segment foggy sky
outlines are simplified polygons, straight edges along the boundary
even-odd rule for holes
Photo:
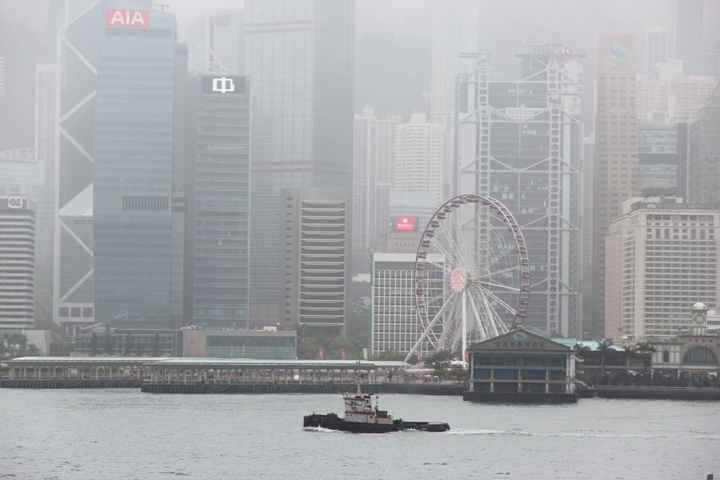
[[[480,31],[480,50],[491,53],[492,67],[510,75],[517,75],[520,65],[513,52],[525,39],[534,38],[541,43],[558,43],[575,48],[585,48],[587,55],[584,64],[587,82],[586,91],[592,91],[592,81],[595,76],[598,35],[616,33],[639,34],[643,29],[655,25],[665,25],[667,18],[667,2],[663,0],[478,0],[481,6]],[[382,50],[357,51],[356,74],[356,107],[395,98],[392,92],[379,90],[392,88],[384,84],[362,85],[366,79],[391,78],[401,82],[411,77],[413,88],[429,90],[410,94],[396,106],[372,105],[378,112],[408,115],[408,109],[427,110],[430,81],[430,51],[421,44],[430,46],[432,0],[356,0],[357,43],[359,47],[378,48],[371,42],[362,43],[371,32],[384,32],[387,39],[395,37],[396,49],[384,60]],[[36,64],[50,63],[48,48],[48,11],[51,0],[0,0],[0,56],[5,57],[5,97],[0,98],[0,150],[34,146],[34,72]],[[155,3],[170,4],[165,10],[176,15],[178,22],[178,40],[192,47],[203,40],[204,18],[207,13],[242,8],[243,2],[236,0],[163,0]],[[705,0],[704,33],[706,50],[720,42],[720,0]],[[412,49],[413,38],[417,38],[416,49]],[[403,57],[413,64],[403,64]],[[426,78],[417,78],[425,71]],[[586,94],[586,112],[589,105]]]

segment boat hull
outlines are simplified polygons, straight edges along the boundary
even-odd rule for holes
[[[443,432],[451,429],[447,423],[435,422],[409,422],[402,420],[395,420],[391,423],[375,423],[353,422],[340,418],[335,414],[329,414],[325,415],[317,414],[313,414],[304,417],[303,428],[314,427],[319,427],[334,430],[345,431],[355,433],[384,433],[395,432],[405,430],[418,430],[432,432]]]

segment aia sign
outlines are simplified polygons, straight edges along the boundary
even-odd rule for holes
[[[105,10],[105,26],[122,27],[148,27],[150,19],[150,10]]]

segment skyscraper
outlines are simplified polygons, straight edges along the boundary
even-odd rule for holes
[[[605,285],[606,251],[605,244],[611,222],[622,214],[622,205],[624,201],[636,195],[638,163],[637,152],[637,126],[635,100],[635,37],[631,35],[604,35],[599,38],[598,68],[595,131],[596,141],[594,173],[595,185],[595,210],[594,214],[595,234],[594,244],[595,252],[595,282],[596,326],[585,328],[593,336],[602,336],[605,331]]]
[[[15,329],[34,328],[35,261],[34,256],[35,234],[35,204],[24,197],[1,195],[0,200],[0,329]]]
[[[653,26],[642,31],[641,36],[641,73],[645,75],[650,79],[658,78],[655,69],[655,64],[666,61],[667,57],[668,43],[667,32],[662,26]]]
[[[432,122],[442,124],[445,129],[453,126],[455,121],[455,93],[456,77],[462,73],[466,73],[474,67],[473,59],[461,58],[460,53],[477,52],[479,39],[479,6],[477,2],[464,0],[456,1],[442,1],[436,0],[433,4],[432,31],[431,99]]]
[[[354,124],[353,173],[353,208],[352,219],[353,251],[363,252],[370,248],[373,244],[383,233],[387,232],[387,224],[389,216],[389,199],[391,184],[378,181],[380,166],[378,162],[380,153],[378,122],[371,108],[365,107],[362,115],[355,115]]]
[[[720,143],[718,139],[720,135],[720,84],[718,84],[712,94],[707,100],[706,105],[699,111],[697,120],[690,124],[689,131],[689,167],[688,184],[693,187],[688,192],[689,201],[694,202],[720,202],[720,168],[718,168],[718,160],[720,156]]]
[[[98,71],[100,58],[100,34],[104,17],[103,2],[98,2],[59,31],[58,38],[58,90],[55,137],[55,212],[53,298],[53,321],[62,327],[65,334],[74,334],[75,328],[95,323],[94,298],[93,238],[93,188],[95,116]]]
[[[193,311],[192,318],[194,324],[228,328],[248,328],[250,177],[250,84],[247,77],[216,74],[194,77],[190,93],[195,99],[188,104],[194,105],[189,113],[194,146],[190,150],[194,157],[194,168],[190,172],[195,184],[191,204],[193,209],[190,220],[193,224]]]
[[[579,189],[581,161],[582,133],[580,120],[582,113],[583,70],[579,60],[585,54],[578,49],[555,44],[526,43],[515,54],[520,57],[522,77],[515,80],[491,69],[487,56],[479,56],[475,71],[459,78],[456,189],[456,194],[473,193],[489,195],[501,201],[514,215],[527,243],[532,275],[531,292],[525,324],[569,336],[580,335],[578,282],[580,270],[579,243],[581,206]]]
[[[702,75],[703,71],[703,6],[704,0],[669,0],[669,37],[670,51],[668,57],[680,59],[683,61],[685,75]]]
[[[175,135],[181,138],[185,131],[174,124],[175,102],[184,100],[187,50],[176,48],[176,21],[173,15],[152,8],[151,1],[106,0],[99,44],[100,49],[94,119],[93,228],[96,321],[138,328],[171,327],[172,302],[182,301],[171,294],[174,252],[180,252],[173,242],[182,242],[182,236],[173,235],[173,221],[183,221],[182,216],[173,216],[174,197],[173,180],[185,159],[174,151],[182,143],[174,144]],[[175,89],[181,89],[182,94],[175,95]],[[186,66],[176,70],[176,64]]]
[[[440,206],[444,200],[445,131],[441,124],[433,123],[426,123],[426,114],[414,113],[410,115],[410,123],[396,125],[393,191],[422,193],[434,200],[436,208]]]
[[[54,216],[55,212],[54,197],[54,180],[53,161],[55,150],[55,117],[56,67],[53,63],[49,65],[37,65],[36,71],[35,147],[38,159],[44,161],[45,168],[45,177],[43,199],[38,198],[36,225],[37,236],[36,245],[36,261],[45,274],[52,270]]]
[[[347,188],[301,188],[281,190],[283,221],[281,225],[283,242],[278,252],[281,262],[279,281],[282,287],[278,300],[283,305],[281,327],[294,327],[301,325],[324,328],[327,333],[344,333],[350,275],[348,267],[349,245],[349,201]]]
[[[324,187],[339,187],[351,190],[352,184],[354,41],[355,6],[353,0],[247,0],[245,4],[245,71],[253,80],[253,140],[251,238],[251,306],[250,325],[274,325],[284,317],[278,306],[279,291],[278,280],[279,271],[280,193],[281,188]]]
[[[244,23],[242,10],[218,12],[207,17],[205,51],[205,65],[204,72],[224,72],[237,75],[244,72]]]

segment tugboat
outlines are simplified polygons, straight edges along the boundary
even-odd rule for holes
[[[303,427],[318,427],[355,433],[384,433],[405,430],[419,430],[431,432],[442,432],[450,430],[450,426],[446,423],[436,422],[411,422],[400,419],[394,419],[384,410],[379,410],[377,403],[377,396],[373,397],[373,393],[363,395],[358,384],[356,395],[348,394],[343,396],[345,408],[345,418],[340,418],[335,412],[324,415],[315,413],[304,417]]]

